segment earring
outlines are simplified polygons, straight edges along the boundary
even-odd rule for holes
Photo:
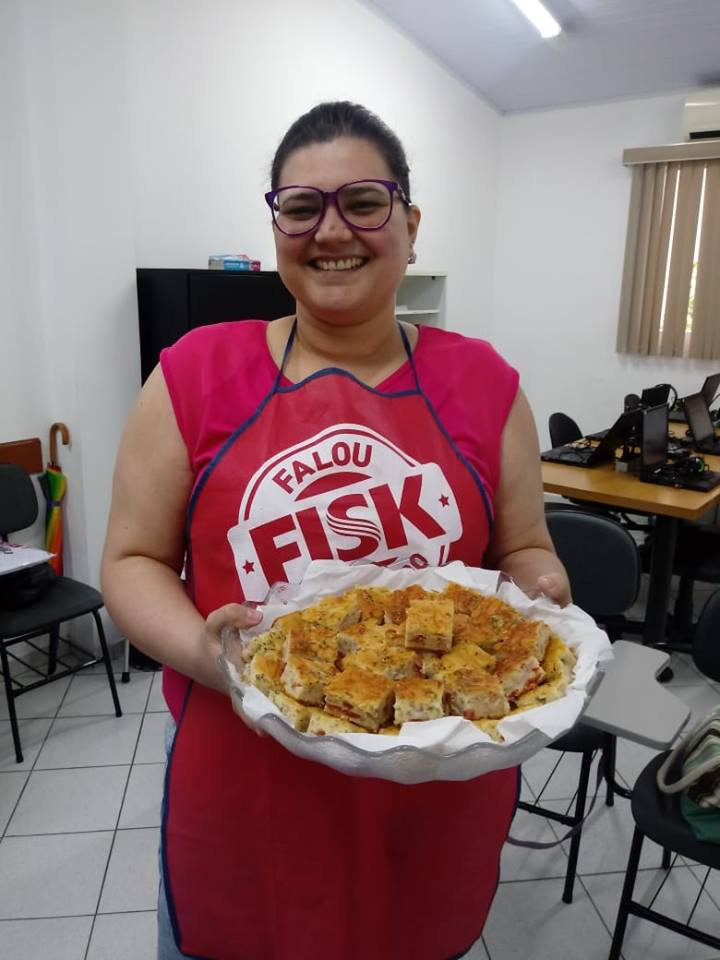
[[[414,249],[413,243],[410,246],[410,250],[408,258],[408,264],[414,264],[417,260],[417,255]]]

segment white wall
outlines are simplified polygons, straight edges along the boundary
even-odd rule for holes
[[[0,137],[9,132],[10,151],[0,151],[0,328],[4,371],[0,383],[0,441],[45,434],[52,420],[65,420],[72,433],[72,448],[59,451],[69,479],[66,519],[68,572],[96,584],[109,499],[112,465],[123,424],[140,384],[134,277],[135,266],[204,267],[209,252],[248,252],[273,268],[274,252],[263,195],[273,152],[289,122],[319,100],[348,98],[367,104],[397,130],[409,153],[416,198],[425,211],[418,266],[449,270],[448,309],[456,328],[487,336],[490,323],[495,194],[500,116],[357,0],[267,0],[259,5],[226,0],[121,0],[109,4],[85,0],[7,0],[0,7]]]
[[[523,384],[533,407],[543,446],[549,445],[547,418],[556,409],[570,414],[587,433],[609,425],[621,410],[623,396],[659,382],[671,382],[682,396],[699,389],[706,374],[718,370],[718,362],[621,356],[614,351],[629,199],[630,173],[621,163],[623,148],[679,141],[683,94],[678,95],[503,117],[502,125],[494,288],[493,341],[521,371]]]

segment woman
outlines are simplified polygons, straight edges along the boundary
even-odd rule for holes
[[[421,213],[411,202],[407,162],[397,137],[376,117],[353,103],[321,104],[293,124],[276,152],[269,195],[280,276],[297,301],[297,314],[268,323],[249,321],[195,330],[164,353],[128,421],[118,459],[103,570],[103,590],[112,617],[134,644],[165,664],[164,691],[178,726],[168,771],[163,822],[160,955],[163,960],[184,956],[232,960],[442,960],[463,954],[479,936],[497,884],[499,855],[516,805],[517,771],[502,771],[468,782],[408,786],[344,776],[292,756],[270,738],[259,738],[234,715],[216,664],[221,628],[256,623],[261,615],[239,602],[262,600],[271,582],[299,579],[311,558],[386,561],[400,558],[419,566],[457,560],[501,568],[526,589],[538,589],[566,603],[569,588],[544,524],[537,441],[532,418],[513,371],[486,344],[442,331],[396,323],[395,294],[412,253]],[[162,927],[169,915],[173,937]]]

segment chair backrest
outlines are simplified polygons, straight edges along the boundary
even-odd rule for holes
[[[703,674],[713,680],[720,681],[720,590],[716,590],[710,597],[704,607],[693,632],[692,643],[692,655],[694,663]]]
[[[21,530],[33,524],[38,516],[38,500],[31,477],[23,468],[14,464],[0,464],[0,535],[7,536],[14,531]]]
[[[574,603],[596,618],[619,615],[630,609],[636,600],[639,588],[641,569],[638,547],[631,535],[623,526],[611,518],[577,508],[549,504],[546,508],[546,521],[556,550],[568,573]]]
[[[578,425],[572,418],[561,412],[557,412],[550,415],[549,420],[549,430],[551,445],[554,448],[572,442],[581,438],[583,434]]]

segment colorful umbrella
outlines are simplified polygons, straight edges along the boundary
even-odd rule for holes
[[[60,577],[63,572],[63,537],[61,503],[67,490],[67,480],[57,461],[57,432],[61,433],[63,445],[68,445],[70,440],[69,431],[65,424],[59,422],[52,425],[49,432],[50,460],[45,471],[38,479],[47,503],[45,526],[45,549],[55,555],[48,561]]]

